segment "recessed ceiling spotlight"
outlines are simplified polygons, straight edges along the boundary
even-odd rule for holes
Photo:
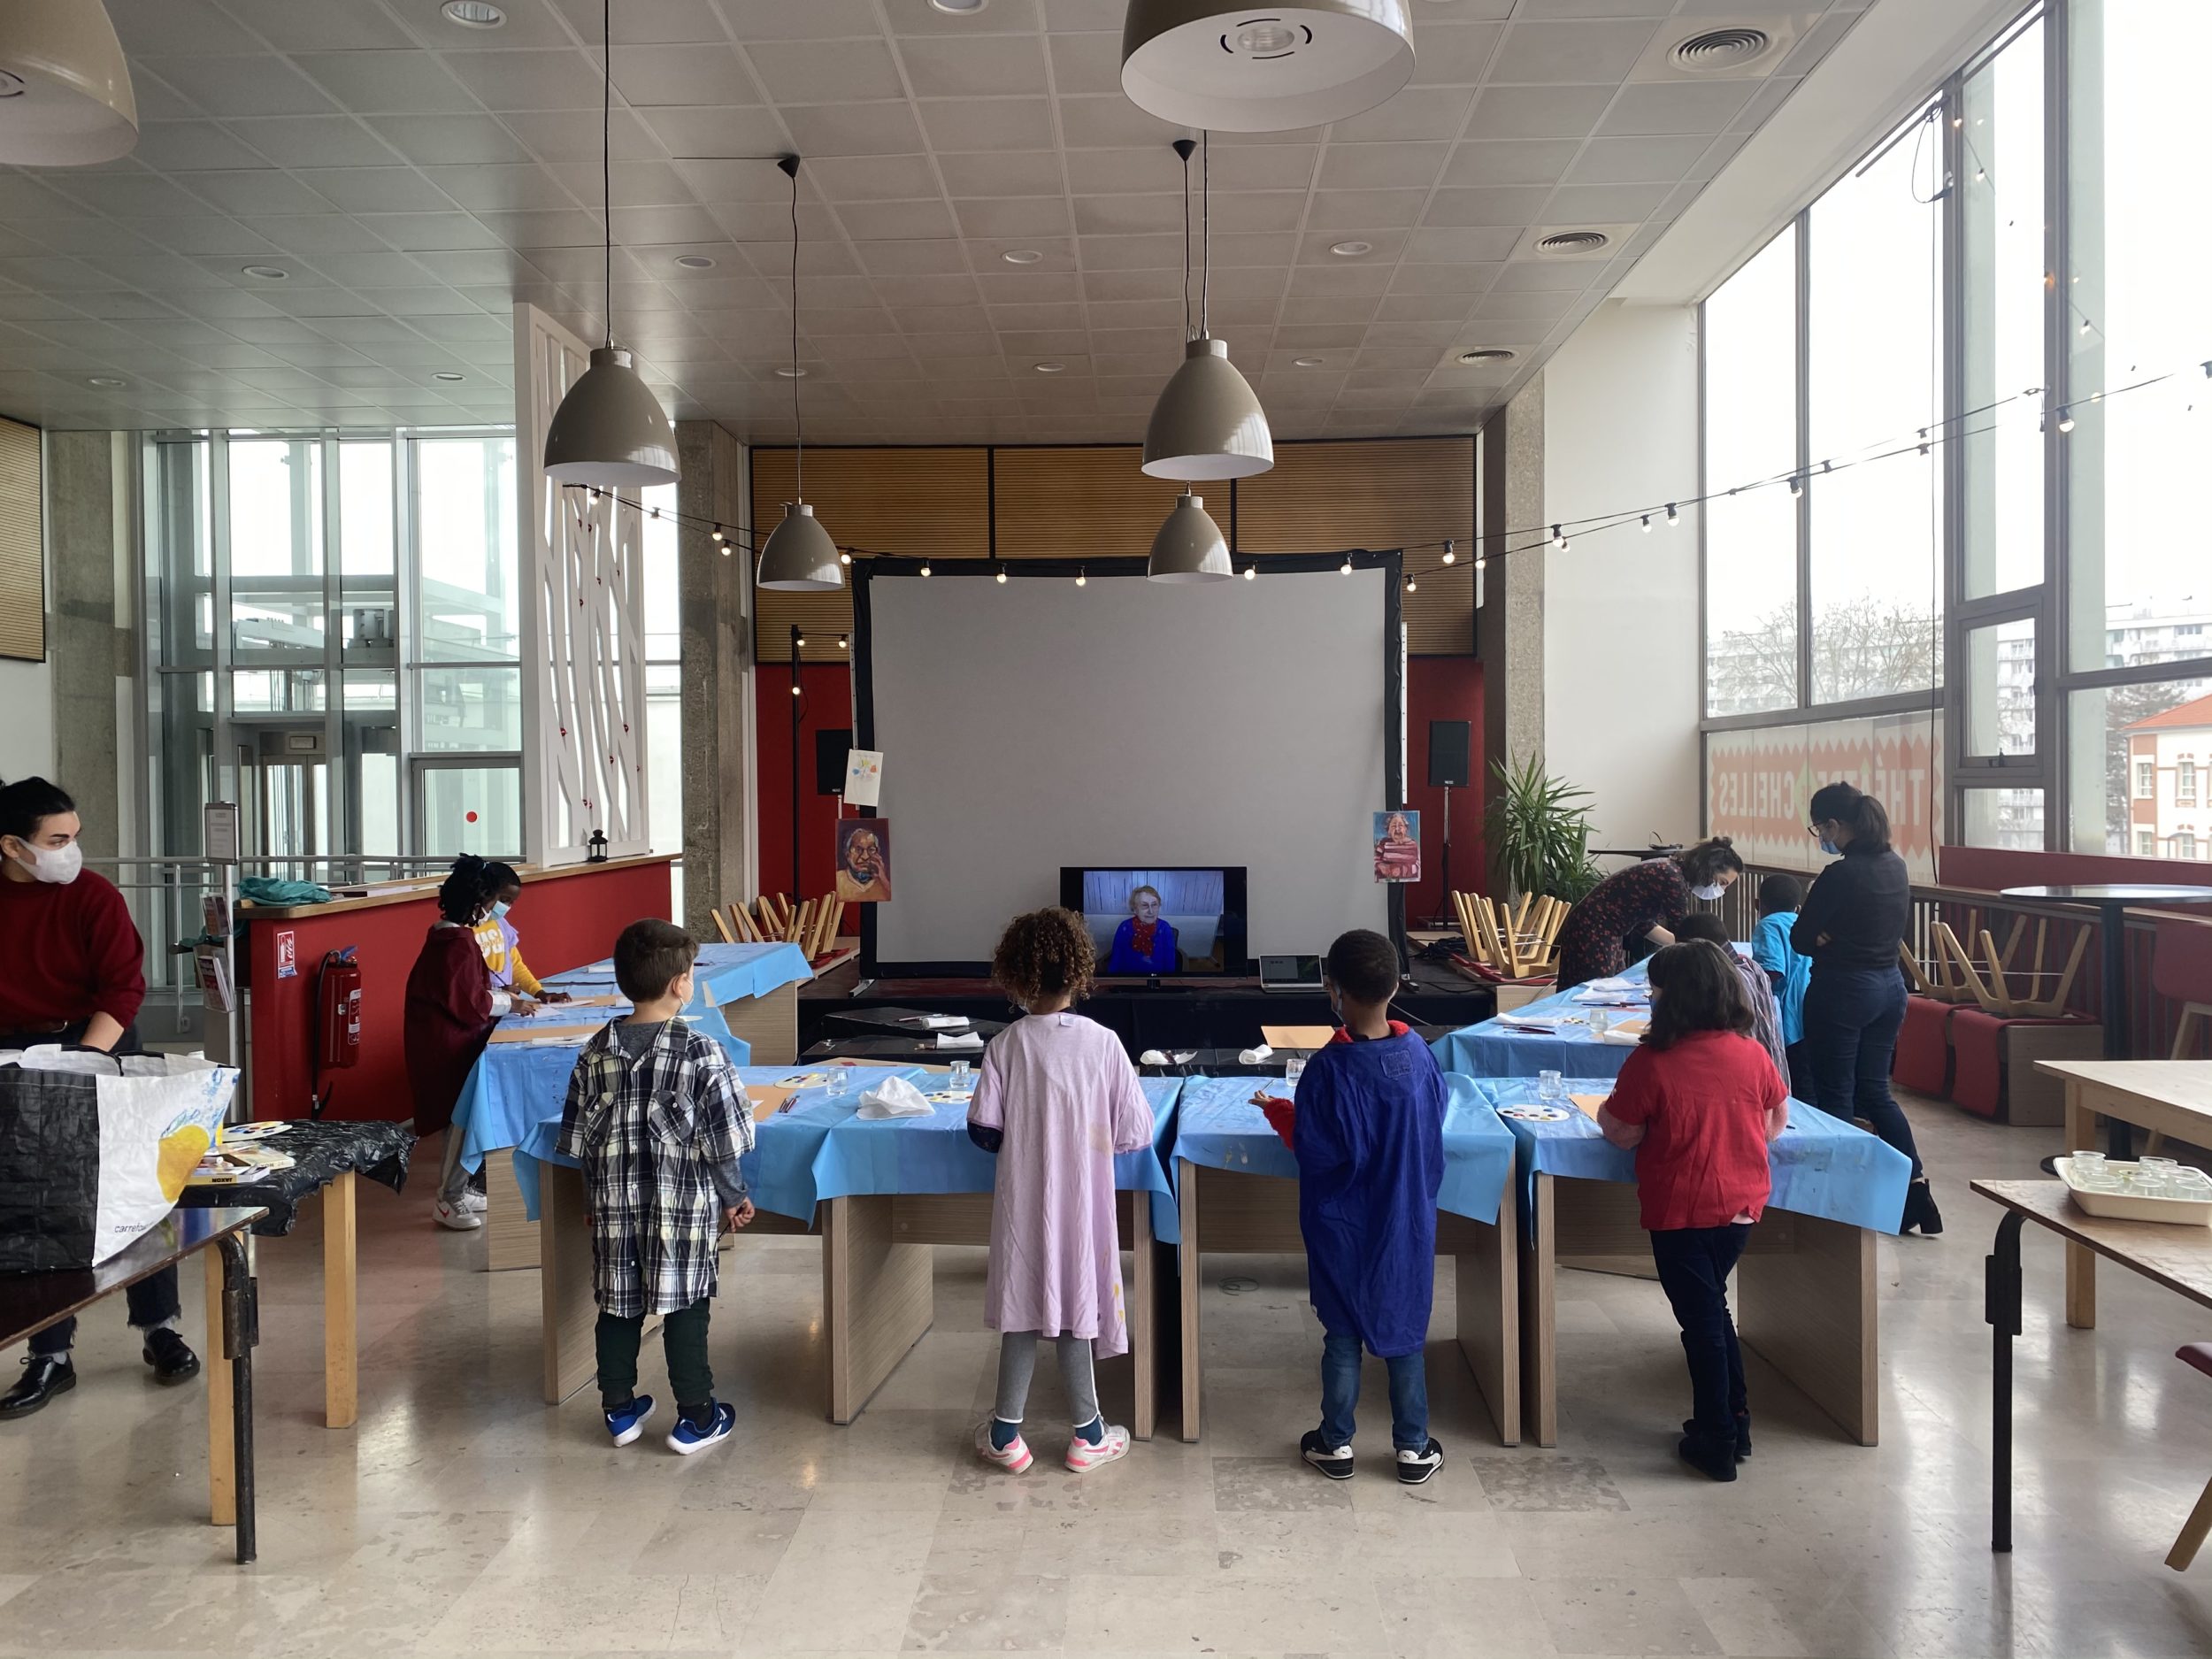
[[[1066,365],[1063,363],[1056,361],[1037,362],[1033,365],[1035,372],[1043,374],[1056,374],[1064,372]]]
[[[289,273],[283,268],[263,265],[250,265],[242,268],[242,273],[258,280],[273,281],[288,280]]]
[[[1509,362],[1514,359],[1515,353],[1509,349],[1492,348],[1473,349],[1461,353],[1456,360],[1461,364],[1467,365]]]
[[[1322,358],[1309,357],[1302,357],[1294,359],[1294,367],[1310,368],[1322,366],[1324,362]]]
[[[806,377],[808,372],[803,367],[789,366],[777,366],[773,373],[781,378],[796,380]]]
[[[459,382],[465,380],[464,374],[458,372],[445,371],[443,372],[434,372],[433,378],[437,380],[446,382]]]
[[[1018,265],[1033,265],[1041,261],[1043,257],[1041,251],[1036,250],[1018,249],[1006,251],[1001,256],[1005,262]]]
[[[446,0],[440,9],[442,14],[447,20],[461,27],[475,29],[492,29],[503,27],[506,20],[506,14],[500,7],[485,0]]]
[[[1369,242],[1359,240],[1350,240],[1333,244],[1330,250],[1333,255],[1348,257],[1363,256],[1372,251],[1373,245]]]
[[[702,270],[713,268],[716,262],[711,257],[695,255],[677,256],[674,261],[675,265],[682,268],[692,270]]]
[[[940,12],[955,16],[972,16],[985,9],[989,0],[929,0],[931,6]]]
[[[92,386],[104,388],[121,388],[127,383],[122,378],[105,376],[90,376],[87,383]]]

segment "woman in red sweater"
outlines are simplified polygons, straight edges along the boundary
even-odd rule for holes
[[[45,779],[32,777],[0,787],[0,939],[7,944],[7,971],[0,975],[0,1051],[59,1043],[119,1054],[142,1053],[134,1022],[145,993],[142,943],[120,891],[98,873],[82,871],[80,818],[69,795]],[[142,1333],[142,1356],[161,1384],[178,1385],[198,1372],[199,1361],[175,1327],[180,1310],[177,1271],[172,1267],[125,1289],[129,1323]],[[31,1337],[22,1378],[0,1400],[0,1419],[28,1416],[77,1383],[70,1355],[76,1321],[73,1317]]]
[[[1721,948],[1701,940],[1664,947],[1649,959],[1653,1010],[1647,1037],[1624,1066],[1597,1122],[1610,1143],[1634,1149],[1641,1223],[1649,1233],[1658,1276],[1677,1316],[1693,1385],[1694,1411],[1678,1448],[1685,1461],[1716,1480],[1734,1480],[1737,1463],[1750,1453],[1750,1424],[1740,1352],[1726,1299],[1726,1283],[1770,1194],[1768,1148],[1787,1124],[1787,1091],[1770,1056],[1748,1034],[1753,1019],[1738,972]]]

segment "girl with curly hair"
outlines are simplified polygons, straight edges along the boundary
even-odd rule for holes
[[[1116,1034],[1071,1010],[1092,987],[1095,951],[1083,917],[1056,907],[1024,914],[1008,925],[994,954],[993,978],[1026,1015],[991,1041],[967,1118],[971,1138],[998,1159],[986,1297],[986,1323],[1002,1333],[995,1415],[978,1432],[978,1451],[987,1462],[1018,1474],[1034,1461],[1020,1431],[1040,1337],[1054,1339],[1074,1428],[1064,1456],[1067,1468],[1079,1474],[1126,1455],[1128,1430],[1106,1424],[1097,1407],[1094,1353],[1110,1356],[1128,1351],[1115,1205],[1114,1156],[1149,1145],[1153,1117],[1133,1068]]]

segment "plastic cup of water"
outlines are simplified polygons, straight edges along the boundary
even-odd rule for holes
[[[1302,1075],[1305,1066],[1304,1056],[1294,1056],[1286,1059],[1284,1074],[1286,1082],[1294,1091]]]
[[[1602,1041],[1609,1029],[1610,1017],[1604,1009],[1592,1009],[1586,1017],[1586,1025],[1594,1041]]]
[[[1561,1071],[1549,1069],[1539,1071],[1537,1096],[1540,1102],[1548,1105],[1555,1104],[1564,1097],[1563,1079]]]

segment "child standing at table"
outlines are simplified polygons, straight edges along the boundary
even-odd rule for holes
[[[1759,919],[1752,938],[1752,961],[1764,972],[1778,1004],[1786,1064],[1785,1079],[1795,1098],[1810,1102],[1813,1096],[1809,1062],[1804,1048],[1804,1004],[1811,971],[1811,960],[1793,947],[1790,933],[1803,900],[1803,888],[1794,878],[1777,872],[1762,879],[1757,895]]]
[[[1789,1065],[1778,1001],[1764,970],[1750,958],[1736,950],[1724,921],[1712,912],[1692,912],[1674,929],[1677,942],[1701,940],[1712,943],[1724,951],[1740,978],[1752,1023],[1750,1035],[1767,1053],[1786,1086],[1789,1080]]]
[[[1020,1432],[1040,1337],[1054,1338],[1073,1427],[1064,1459],[1068,1470],[1081,1474],[1126,1455],[1129,1431],[1105,1422],[1097,1406],[1093,1355],[1117,1356],[1129,1348],[1119,1267],[1113,1156],[1148,1147],[1154,1126],[1150,1109],[1118,1036],[1071,1010],[1092,986],[1095,951],[1083,917],[1056,907],[1019,916],[1007,926],[994,952],[993,978],[1027,1016],[995,1037],[986,1051],[968,1116],[970,1138],[998,1159],[985,1305],[986,1324],[1002,1333],[996,1397],[993,1417],[977,1432],[977,1450],[987,1462],[1018,1474],[1034,1461]]]
[[[1653,1010],[1647,1034],[1624,1066],[1597,1122],[1612,1145],[1634,1149],[1641,1224],[1649,1233],[1658,1276],[1679,1325],[1693,1388],[1694,1411],[1677,1448],[1684,1461],[1715,1480],[1732,1481],[1751,1448],[1750,1421],[1740,1346],[1726,1300],[1726,1283],[1770,1195],[1769,1147],[1788,1123],[1788,1095],[1770,1057],[1747,1036],[1751,1022],[1740,979],[1723,948],[1697,940],[1663,948],[1649,959]]]
[[[1442,1466],[1443,1448],[1428,1432],[1424,1350],[1433,1297],[1436,1205],[1443,1172],[1442,1125],[1448,1099],[1441,1074],[1425,1042],[1387,1013],[1400,979],[1398,953],[1387,937],[1360,929],[1338,937],[1325,958],[1323,982],[1341,1028],[1304,1066],[1293,1102],[1264,1109],[1299,1163],[1299,1220],[1308,1257],[1310,1300],[1324,1328],[1321,1426],[1301,1440],[1303,1459],[1333,1480],[1350,1479],[1363,1348],[1387,1364],[1396,1477],[1402,1484],[1425,1484]]]
[[[492,906],[473,931],[495,989],[516,994],[540,1002],[562,1002],[570,1000],[568,993],[545,988],[524,962],[518,950],[518,935],[508,915],[524,890],[520,875],[511,864],[497,862],[486,864],[484,873],[492,888]]]
[[[616,1447],[634,1442],[656,1408],[652,1395],[635,1393],[643,1319],[651,1313],[664,1316],[664,1345],[679,1418],[665,1442],[686,1455],[718,1445],[734,1430],[735,1408],[715,1400],[707,1344],[710,1302],[718,1284],[718,1224],[733,1231],[749,1225],[755,1214],[739,1164],[755,1141],[749,1100],[721,1046],[678,1016],[692,997],[695,941],[664,920],[634,921],[617,939],[613,956],[617,984],[634,1007],[588,1041],[571,1076],[557,1147],[581,1165],[592,1231],[598,1381],[607,1428]]]

